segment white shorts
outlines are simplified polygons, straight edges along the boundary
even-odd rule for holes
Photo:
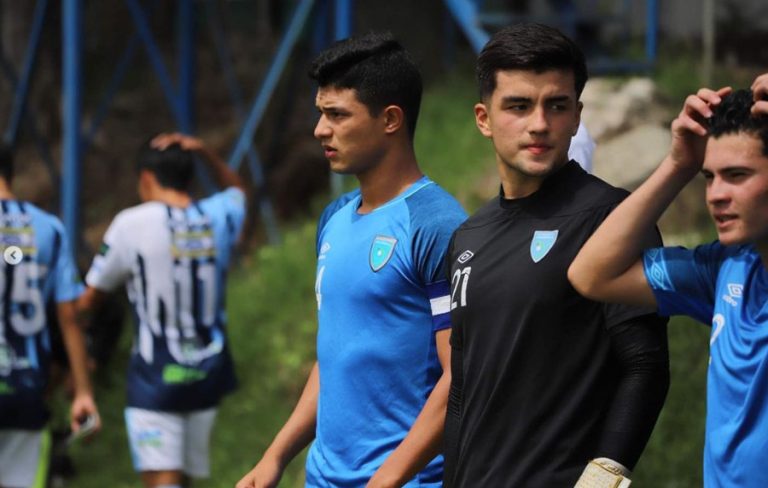
[[[42,431],[19,430],[3,429],[0,433],[0,487],[27,488],[34,484],[39,462],[42,436]]]
[[[208,477],[210,472],[209,457],[209,445],[210,435],[217,411],[215,408],[184,413],[163,412],[129,407],[125,409],[126,426],[135,471],[181,471],[191,477],[202,478]]]

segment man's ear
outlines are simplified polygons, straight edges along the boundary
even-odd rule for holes
[[[575,136],[578,131],[580,124],[580,118],[582,111],[583,107],[583,103],[579,100],[576,105],[576,120],[575,127],[572,133],[572,136]]]
[[[492,130],[487,108],[484,102],[480,102],[474,105],[474,110],[476,124],[478,128],[482,135],[489,138],[492,137]]]
[[[387,134],[393,134],[402,128],[405,124],[405,116],[402,108],[396,105],[389,105],[383,109],[383,113],[384,129]]]

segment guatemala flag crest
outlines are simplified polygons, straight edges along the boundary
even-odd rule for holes
[[[383,268],[390,259],[393,254],[397,239],[391,237],[379,235],[375,237],[370,251],[369,262],[372,270],[376,272]]]
[[[558,230],[547,231],[538,230],[534,232],[530,247],[530,255],[534,262],[537,263],[543,259],[552,248],[554,245],[558,235]]]

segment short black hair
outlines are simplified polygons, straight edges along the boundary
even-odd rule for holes
[[[353,37],[336,42],[318,55],[311,65],[309,77],[317,81],[320,88],[331,87],[355,90],[358,98],[368,109],[372,116],[377,116],[387,105],[397,105],[403,110],[409,134],[412,140],[415,133],[422,93],[422,79],[418,68],[402,45],[389,33],[369,33],[358,37]]]
[[[713,108],[713,114],[708,121],[710,135],[716,138],[722,135],[744,133],[750,134],[759,137],[763,144],[763,155],[768,156],[768,116],[764,115],[756,116],[751,115],[751,108],[754,103],[754,98],[751,90],[741,89],[723,96],[721,102]]]
[[[163,150],[151,147],[153,136],[140,147],[136,166],[137,172],[147,170],[153,173],[161,186],[181,191],[189,191],[195,173],[195,165],[192,152],[185,150],[177,143],[172,144]]]
[[[476,75],[481,100],[490,97],[496,88],[496,75],[498,71],[513,70],[531,70],[539,73],[550,70],[565,70],[573,72],[577,99],[580,97],[588,78],[588,73],[584,54],[574,42],[555,28],[536,23],[521,23],[504,27],[495,33],[481,51],[476,64]]]
[[[5,143],[0,143],[0,176],[9,184],[11,183],[14,175],[14,160],[12,147]]]

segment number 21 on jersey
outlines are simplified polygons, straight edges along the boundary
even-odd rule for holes
[[[467,300],[466,295],[468,283],[472,267],[470,266],[456,270],[453,274],[451,281],[451,311],[460,306],[463,307],[467,305]]]

